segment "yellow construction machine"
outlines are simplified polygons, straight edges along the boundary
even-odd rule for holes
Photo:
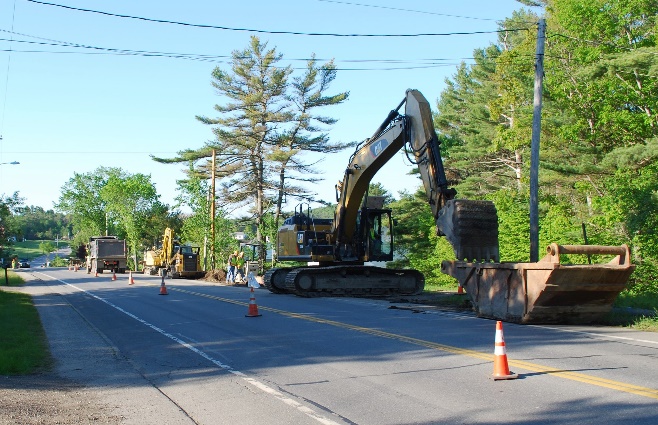
[[[449,186],[442,163],[439,141],[435,132],[429,103],[418,90],[407,90],[405,98],[389,115],[373,135],[358,146],[350,159],[342,180],[336,185],[337,205],[333,219],[315,219],[301,207],[279,227],[276,248],[278,261],[307,262],[307,266],[272,268],[264,276],[265,286],[273,293],[292,293],[303,296],[332,295],[349,295],[364,296],[398,294],[413,295],[424,291],[424,276],[419,271],[407,269],[395,270],[368,265],[374,261],[391,261],[393,257],[393,222],[390,209],[385,209],[381,198],[368,196],[368,187],[375,174],[398,152],[404,148],[410,160],[417,164],[439,236],[444,236],[452,246],[457,260],[443,262],[442,271],[456,278],[470,296],[476,311],[481,316],[522,323],[561,322],[578,323],[595,320],[610,310],[616,297],[624,287],[634,268],[630,263],[630,254],[627,247],[549,245],[547,257],[536,263],[501,263],[499,256],[497,212],[493,203],[488,201],[456,199],[456,190]],[[605,254],[617,256],[606,264],[569,265],[560,263],[560,254]],[[404,104],[405,114],[398,112]]]
[[[356,295],[416,294],[424,290],[424,276],[416,270],[406,269],[395,270],[364,264],[373,261],[391,261],[393,257],[393,222],[390,209],[384,209],[380,198],[368,196],[367,192],[370,182],[381,167],[406,146],[406,150],[412,161],[417,164],[437,226],[438,232],[449,240],[459,258],[480,261],[498,261],[498,230],[496,209],[491,201],[455,200],[456,191],[449,187],[444,170],[429,104],[418,90],[408,90],[404,99],[388,116],[373,135],[359,145],[351,157],[343,178],[336,186],[337,202],[334,219],[315,219],[300,209],[279,228],[276,248],[278,261],[306,261],[312,266],[270,269],[265,276],[265,284],[273,293],[289,292],[304,296],[328,294]],[[405,114],[398,112],[404,104]]]
[[[200,260],[200,248],[182,244],[174,238],[174,231],[170,228],[166,228],[163,237],[161,247],[146,251],[144,255],[143,268],[143,274],[157,275],[161,276],[167,272],[174,278],[189,278],[196,279],[204,276],[205,274],[201,267]]]

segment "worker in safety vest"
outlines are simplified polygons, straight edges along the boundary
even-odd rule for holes
[[[245,280],[244,267],[245,264],[244,253],[243,251],[238,254],[238,255],[236,259],[236,282],[244,282]]]
[[[236,271],[238,252],[237,250],[230,254],[228,258],[226,283],[231,284],[235,283]]]

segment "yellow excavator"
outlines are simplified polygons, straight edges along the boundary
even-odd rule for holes
[[[441,271],[455,278],[468,295],[478,316],[520,323],[588,323],[599,320],[610,311],[617,296],[625,287],[634,268],[628,246],[548,245],[546,257],[535,263],[499,262],[497,211],[492,202],[455,199],[456,191],[448,186],[428,102],[418,90],[408,90],[404,99],[370,138],[358,146],[350,159],[343,178],[337,185],[337,205],[333,219],[315,219],[300,206],[279,228],[276,249],[280,261],[308,262],[308,266],[272,268],[265,274],[264,283],[269,290],[276,293],[293,293],[301,296],[332,295],[368,296],[396,294],[413,296],[424,289],[424,276],[416,270],[394,270],[368,265],[372,261],[389,261],[393,259],[393,247],[391,210],[383,208],[383,199],[368,195],[367,190],[374,175],[392,156],[403,148],[418,167],[439,234],[449,241],[456,255],[456,261],[443,261]],[[561,264],[561,258],[570,255],[602,255],[603,264]],[[404,115],[398,112],[405,105]]]
[[[174,237],[174,231],[170,228],[166,228],[163,236],[161,248],[154,248],[145,252],[143,264],[143,273],[146,274],[163,276],[161,275],[168,273],[174,278],[190,278],[194,279],[202,277],[206,274],[202,269],[200,263],[200,248],[189,245],[181,245]]]
[[[373,261],[391,261],[393,257],[393,222],[390,209],[385,209],[381,198],[368,196],[367,190],[375,174],[398,152],[404,148],[410,158],[418,167],[435,220],[438,234],[446,237],[452,246],[458,259],[478,261],[499,261],[497,212],[493,203],[488,201],[455,199],[456,191],[449,187],[442,161],[439,142],[434,129],[429,103],[419,91],[410,89],[398,107],[390,113],[373,135],[358,145],[350,159],[342,180],[336,186],[337,205],[333,219],[315,219],[300,206],[291,217],[287,218],[279,230],[276,248],[278,261],[308,262],[308,266],[272,268],[265,274],[264,283],[272,293],[292,293],[302,296],[331,295],[364,295],[417,294],[424,290],[424,276],[419,271],[410,269],[389,269],[366,264]],[[398,112],[405,105],[404,113]]]

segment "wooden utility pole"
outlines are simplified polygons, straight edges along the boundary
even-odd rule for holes
[[[214,270],[215,268],[215,214],[216,216],[215,207],[216,203],[215,198],[215,194],[216,186],[215,188],[216,162],[216,150],[212,149],[211,180],[211,191],[210,200],[211,240],[211,257],[210,261],[211,269]]]
[[[538,201],[538,192],[539,188],[538,179],[539,164],[540,142],[541,118],[542,99],[544,66],[543,67],[546,24],[543,18],[538,21],[538,29],[536,49],[536,56],[533,111],[531,151],[530,182],[530,262],[537,262],[539,259],[539,224]]]

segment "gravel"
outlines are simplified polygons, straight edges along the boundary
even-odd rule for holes
[[[0,425],[8,425],[95,424],[121,424],[124,418],[120,415],[113,413],[112,409],[101,400],[100,396],[80,385],[73,382],[54,373],[22,376],[0,376]]]

